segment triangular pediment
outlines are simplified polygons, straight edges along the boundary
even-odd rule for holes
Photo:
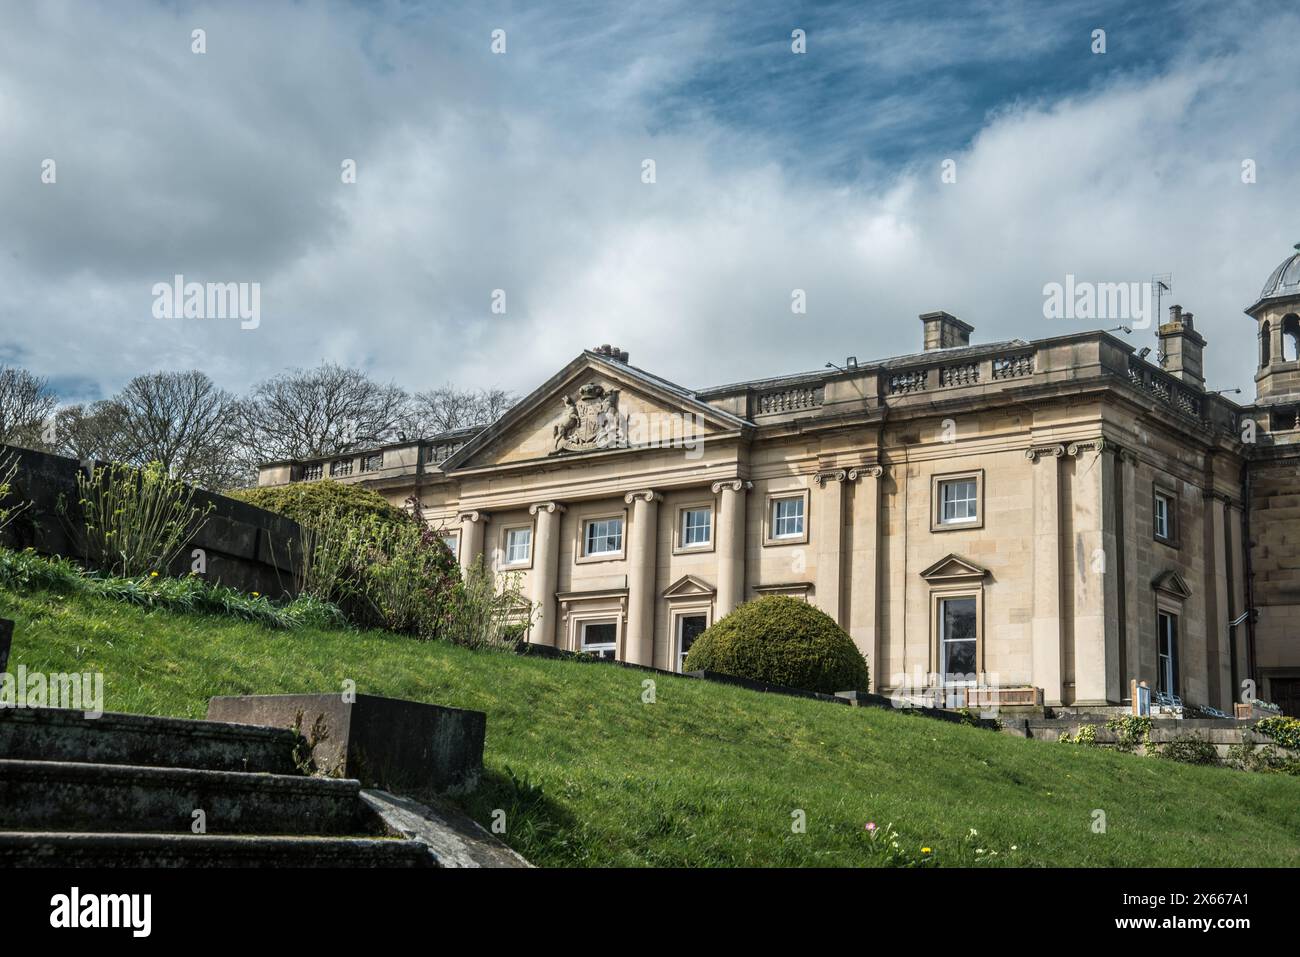
[[[950,554],[919,573],[921,577],[930,582],[939,582],[980,581],[988,575],[988,570],[955,554]]]
[[[1191,597],[1191,591],[1186,582],[1178,572],[1169,570],[1157,577],[1152,583],[1153,589],[1164,593],[1179,599],[1187,599]]]
[[[515,465],[559,462],[568,458],[652,449],[690,447],[695,443],[753,427],[751,423],[701,401],[688,390],[597,353],[585,352],[447,459],[441,467],[448,473]]]
[[[712,597],[715,593],[715,589],[699,578],[688,574],[679,578],[662,593],[662,597],[666,599],[693,597]]]

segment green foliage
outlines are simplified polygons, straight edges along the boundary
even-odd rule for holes
[[[411,518],[405,511],[392,505],[378,494],[361,486],[326,479],[320,481],[291,483],[287,485],[241,490],[229,493],[231,497],[285,516],[305,526],[315,527],[326,521],[342,520],[347,524],[364,524],[372,521],[385,525],[411,524]]]
[[[355,514],[331,509],[314,518],[312,524],[303,526],[301,553],[295,568],[300,592],[343,608],[354,622],[427,638],[438,637],[448,626],[453,593],[459,583],[459,569],[454,557],[438,536],[405,515],[395,523],[370,516],[359,518]]]
[[[14,451],[0,457],[0,533],[32,505],[30,501],[16,500],[16,489],[14,483],[20,456]]]
[[[522,593],[522,573],[515,572],[497,577],[481,558],[468,568],[463,580],[452,591],[445,627],[439,636],[455,644],[473,648],[495,647],[514,648],[532,621],[534,611],[530,602]]]
[[[454,610],[469,607],[459,592],[459,565],[443,540],[420,519],[392,505],[375,492],[358,485],[325,480],[233,492],[236,498],[296,520],[303,528],[295,569],[299,592],[344,609],[353,622],[429,639],[473,630],[468,624],[452,622]]]
[[[802,600],[783,596],[766,596],[744,604],[709,627],[692,645],[683,668],[687,671],[706,670],[811,691],[830,693],[869,688],[868,664],[847,634],[828,615]]]
[[[20,552],[0,548],[0,586],[19,589],[43,589],[62,594],[83,594],[152,609],[214,615],[252,622],[278,629],[313,627],[343,627],[347,623],[338,608],[308,596],[302,596],[286,604],[275,604],[259,594],[247,595],[225,586],[192,575],[181,578],[169,578],[156,573],[132,578],[88,574],[67,559],[41,557],[30,549]]]
[[[1159,753],[1161,757],[1187,764],[1198,765],[1216,765],[1220,763],[1217,750],[1213,744],[1202,738],[1190,734],[1180,736],[1160,747]]]
[[[1140,745],[1147,748],[1150,744],[1150,734],[1152,727],[1152,718],[1148,716],[1138,716],[1128,715],[1121,717],[1115,717],[1106,721],[1106,729],[1116,733],[1118,738],[1116,748],[1121,751],[1133,751]]]
[[[368,604],[375,622],[390,630],[426,638],[440,637],[447,627],[451,613],[450,601],[459,583],[459,568],[450,551],[441,540],[411,521],[400,524],[389,524],[371,518],[356,529],[357,548],[355,558],[360,594]]]
[[[1225,763],[1230,767],[1240,770],[1261,773],[1283,774],[1300,776],[1300,760],[1280,753],[1275,746],[1244,742],[1230,747]]]
[[[195,490],[184,483],[170,478],[163,466],[156,462],[142,468],[119,464],[96,467],[89,474],[78,472],[78,497],[88,560],[108,575],[132,577],[166,569],[204,524],[211,507],[199,508],[193,505]]]
[[[1058,740],[1059,743],[1072,743],[1078,745],[1093,747],[1097,745],[1097,726],[1093,723],[1081,724],[1072,739],[1068,732],[1063,732]]]
[[[1261,719],[1254,725],[1254,730],[1271,738],[1278,746],[1295,750],[1300,750],[1300,718],[1279,715]]]

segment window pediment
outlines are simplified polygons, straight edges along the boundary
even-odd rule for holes
[[[712,597],[717,590],[698,577],[689,574],[681,577],[663,591],[662,597],[666,599],[683,598]]]
[[[922,578],[934,584],[955,583],[978,583],[988,576],[988,570],[955,554],[950,554],[919,573]]]
[[[1152,583],[1153,589],[1180,600],[1190,599],[1192,593],[1186,582],[1179,573],[1173,570],[1169,570],[1157,577]]]

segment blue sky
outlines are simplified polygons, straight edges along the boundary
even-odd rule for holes
[[[1300,235],[1293,204],[1300,187],[1300,92],[1293,66],[1298,16],[1284,3],[970,3],[687,4],[130,4],[56,2],[8,8],[0,49],[0,357],[48,376],[72,398],[96,398],[143,370],[201,367],[232,390],[289,366],[339,360],[417,390],[450,381],[528,391],[584,347],[613,341],[642,366],[692,387],[814,368],[844,356],[885,357],[919,348],[918,313],[947,308],[976,326],[975,341],[1043,337],[1100,325],[1044,320],[1041,288],[1070,274],[1104,283],[1174,273],[1174,293],[1207,337],[1211,387],[1251,386],[1254,332],[1241,312]],[[180,272],[193,281],[259,282],[264,306],[260,327],[153,319],[150,288]],[[791,290],[806,290],[808,315],[791,315]],[[39,182],[44,159],[57,160],[57,183]],[[792,54],[790,32],[807,31],[807,53]],[[342,160],[357,161],[357,183],[340,182]],[[192,29],[206,30],[207,53],[191,52]],[[506,53],[491,52],[492,30],[506,30]],[[504,316],[489,309],[495,289],[508,295]],[[1257,163],[1257,183],[1241,182],[1242,161]],[[1095,28],[1106,30],[1106,53],[1090,50]],[[943,161],[956,163],[957,182],[940,182]],[[653,185],[640,179],[646,158],[657,164]]]

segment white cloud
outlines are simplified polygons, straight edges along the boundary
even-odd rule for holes
[[[329,359],[362,365],[415,389],[451,380],[530,389],[582,348],[609,341],[631,350],[633,362],[691,386],[811,369],[853,353],[863,360],[916,350],[921,339],[917,313],[946,308],[976,325],[976,340],[1043,337],[1085,327],[1043,320],[1041,286],[1068,273],[1101,281],[1138,280],[1172,270],[1176,300],[1195,312],[1208,344],[1211,386],[1249,385],[1255,346],[1243,309],[1296,238],[1287,231],[1297,183],[1297,92],[1289,74],[1291,24],[1272,21],[1226,52],[1176,61],[1156,75],[1109,75],[1101,57],[1095,86],[1066,100],[1022,103],[989,117],[978,137],[869,182],[816,180],[754,128],[736,129],[704,109],[666,126],[654,110],[655,91],[704,60],[722,28],[710,21],[656,32],[652,21],[615,21],[583,45],[578,21],[507,20],[512,53],[494,59],[486,48],[493,15],[384,25],[347,6],[281,11],[203,6],[122,23],[115,7],[79,7],[72,41],[47,12],[16,12],[0,49],[0,209],[0,320],[9,348],[38,373],[114,385],[145,369],[199,366],[233,389],[287,366]],[[262,282],[262,328],[152,320],[150,286],[179,272],[192,279]],[[208,60],[188,53],[189,24],[209,30]],[[39,160],[58,157],[59,184],[39,185]],[[809,315],[790,314],[791,289],[807,289]],[[1259,183],[1240,184],[1240,161],[1258,161]],[[340,184],[339,163],[357,159],[358,184]],[[494,288],[508,292],[506,317],[488,310]],[[940,183],[939,162],[957,160],[958,183]],[[658,183],[640,182],[641,160],[656,159]],[[924,42],[942,52],[954,39],[932,32]],[[869,110],[872,104],[846,101],[822,109]],[[914,99],[893,105],[902,117],[919,109]]]

